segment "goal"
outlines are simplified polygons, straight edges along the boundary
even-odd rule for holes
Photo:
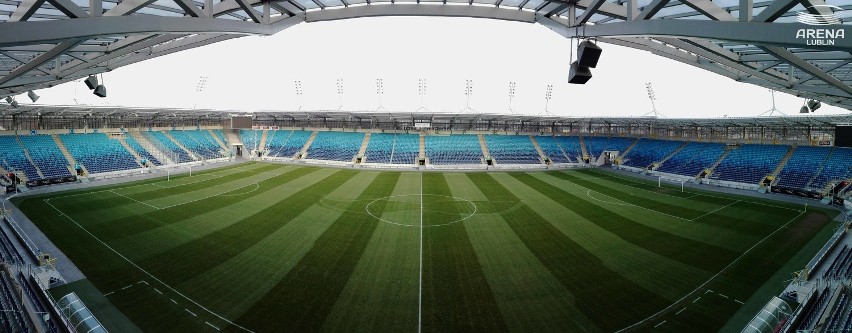
[[[681,189],[681,192],[684,192],[684,186],[685,180],[676,178],[672,178],[663,176],[659,176],[658,179],[658,187],[662,187],[663,182],[674,184],[679,184]]]

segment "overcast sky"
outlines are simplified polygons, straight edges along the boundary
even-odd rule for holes
[[[103,75],[109,96],[102,99],[92,95],[81,81],[38,91],[40,104],[69,105],[78,104],[246,110],[336,110],[339,106],[337,79],[343,79],[343,110],[379,110],[376,80],[381,77],[383,84],[382,108],[391,111],[415,111],[421,107],[417,79],[425,79],[427,83],[424,105],[428,110],[439,112],[460,112],[466,108],[465,80],[474,81],[469,112],[509,113],[508,84],[516,81],[516,92],[511,106],[516,114],[542,114],[545,110],[546,85],[554,85],[548,109],[552,114],[570,116],[641,116],[653,110],[645,89],[645,82],[652,83],[657,111],[665,117],[690,117],[755,116],[772,108],[769,89],[742,83],[646,52],[600,43],[603,53],[591,80],[585,85],[567,84],[571,52],[569,41],[541,25],[480,19],[384,17],[301,24],[272,36],[240,38],[157,58],[121,68]],[[776,105],[780,111],[789,115],[797,114],[803,99],[777,92]],[[825,105],[816,114],[846,113],[850,111]],[[294,90],[294,80],[301,80],[303,95],[299,99]],[[200,76],[208,77],[203,91],[196,90]],[[29,102],[23,94],[18,101]]]

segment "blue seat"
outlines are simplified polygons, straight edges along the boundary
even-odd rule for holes
[[[823,147],[799,146],[793,153],[780,173],[776,186],[795,189],[808,190],[808,184],[813,177],[819,172],[821,167],[827,160],[832,151],[832,147]]]
[[[38,173],[36,166],[31,163],[27,158],[22,148],[17,141],[16,136],[0,136],[0,165],[7,171],[23,171],[27,178],[31,180],[35,180],[41,178]]]
[[[296,153],[300,152],[312,134],[312,131],[271,130],[267,132],[267,138],[265,143],[265,147],[269,152],[269,156],[274,157],[281,157],[292,158]]]
[[[379,133],[372,133],[370,137],[365,155],[367,163],[404,164],[415,164],[419,153],[419,135],[411,134]]]
[[[240,132],[240,138],[243,144],[244,149],[248,151],[258,149],[259,144],[262,135],[262,131],[257,130],[253,130],[241,129]]]
[[[674,155],[664,162],[657,170],[657,171],[687,176],[696,177],[703,171],[711,167],[721,156],[725,150],[725,145],[720,143],[690,142]]]
[[[174,160],[175,163],[185,163],[194,161],[194,159],[184,150],[176,144],[163,133],[158,131],[142,132],[152,143],[158,146],[164,153],[168,154],[170,158]]]
[[[425,137],[425,146],[426,154],[430,161],[430,164],[441,165],[466,164],[482,164],[482,150],[477,135],[431,135]]]
[[[605,151],[613,151],[624,152],[636,139],[631,138],[617,137],[584,137],[587,152],[592,160],[596,159]]]
[[[494,162],[498,164],[541,164],[540,157],[531,140],[528,136],[514,135],[486,135],[484,136],[489,153]]]
[[[53,139],[50,135],[30,135],[19,137],[24,146],[27,150],[36,166],[41,171],[45,178],[54,178],[72,175],[68,168],[70,164],[58,147]]]
[[[640,168],[647,168],[654,163],[659,162],[669,155],[682,145],[683,141],[653,140],[655,139],[640,139],[636,144],[622,159],[623,165]]]
[[[116,139],[109,138],[106,134],[100,133],[94,133],[92,134],[64,134],[59,136],[68,151],[77,162],[85,167],[90,174],[94,174],[125,170],[140,168],[134,156]]]
[[[852,149],[837,147],[832,150],[829,158],[826,161],[818,175],[814,178],[809,187],[818,190],[820,190],[827,186],[830,182],[845,179],[852,177]]]
[[[756,184],[772,173],[789,150],[790,146],[780,145],[746,144],[731,150],[728,154],[716,168],[711,176],[714,179],[752,184]]]
[[[312,159],[349,162],[353,160],[355,156],[359,151],[364,139],[365,133],[357,132],[327,132],[323,131],[318,133],[307,151],[306,158]]]
[[[150,164],[151,163],[158,166],[162,165],[162,162],[153,155],[146,149],[137,142],[133,136],[129,135],[125,135],[125,142],[141,157],[148,160]]]
[[[187,149],[194,153],[197,156],[203,159],[213,159],[226,157],[225,153],[222,148],[218,143],[211,135],[209,131],[205,130],[177,130],[168,132],[171,136]]]

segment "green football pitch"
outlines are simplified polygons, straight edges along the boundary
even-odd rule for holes
[[[760,199],[669,187],[597,169],[526,172],[412,172],[368,171],[261,163],[249,163],[185,175],[83,190],[17,198],[13,202],[85,273],[87,279],[56,288],[53,292],[79,291],[113,331],[180,332],[252,332],[317,331],[411,332],[488,331],[612,332],[626,328],[688,332],[740,329],[772,295],[781,291],[791,272],[801,268],[832,234],[834,212]]]

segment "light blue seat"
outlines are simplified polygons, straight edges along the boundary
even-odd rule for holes
[[[852,177],[852,149],[849,148],[835,147],[830,156],[826,161],[821,171],[814,179],[811,183],[810,188],[821,190],[827,186],[831,182],[846,179]]]
[[[489,153],[496,164],[541,164],[540,157],[532,142],[528,136],[514,135],[484,135],[484,136]]]
[[[59,136],[68,151],[77,162],[85,167],[90,174],[102,173],[141,168],[134,156],[116,139],[110,139],[106,134],[100,133],[93,133],[91,134],[63,134]]]
[[[425,144],[426,154],[430,161],[430,164],[441,165],[466,164],[482,164],[482,150],[477,135],[449,135],[445,136],[439,135],[431,135],[425,137]]]
[[[125,135],[125,142],[142,158],[148,160],[151,164],[159,166],[163,163],[158,159],[146,149],[139,144],[132,135]]]
[[[240,137],[243,144],[243,148],[248,151],[254,150],[258,149],[259,143],[261,139],[262,135],[262,131],[257,130],[253,130],[241,129],[240,132]]]
[[[23,171],[27,178],[31,180],[35,180],[41,178],[38,173],[36,166],[31,163],[27,158],[24,151],[18,143],[15,136],[0,136],[0,165],[7,171]]]
[[[806,190],[809,182],[820,170],[821,166],[826,162],[832,151],[832,147],[823,147],[799,146],[793,153],[778,176],[779,178],[776,186],[793,189],[797,189]]]
[[[173,159],[175,163],[184,163],[194,161],[194,159],[184,150],[176,144],[163,133],[159,131],[142,132],[153,144],[160,146],[161,149]]]
[[[211,135],[209,131],[205,130],[177,130],[175,131],[170,131],[169,134],[182,145],[199,157],[205,159],[213,159],[226,157],[222,150],[222,148]]]
[[[274,157],[281,157],[290,158],[294,157],[296,153],[300,152],[312,134],[312,131],[303,131],[299,130],[295,131],[283,130],[270,130],[267,134],[267,139],[265,145],[266,148],[269,152],[269,156]]]
[[[355,132],[327,132],[323,131],[318,133],[316,137],[308,149],[306,158],[312,159],[351,162],[360,149],[364,139],[365,133]]]
[[[540,135],[535,137],[536,141],[544,154],[554,163],[565,163],[576,162],[576,160],[572,161],[568,158],[564,151],[561,147],[557,142],[556,138],[552,136],[542,136]]]
[[[21,141],[29,153],[33,161],[44,176],[44,178],[55,178],[72,175],[68,168],[70,164],[60,150],[53,139],[50,135],[29,135],[27,136],[20,136]]]

